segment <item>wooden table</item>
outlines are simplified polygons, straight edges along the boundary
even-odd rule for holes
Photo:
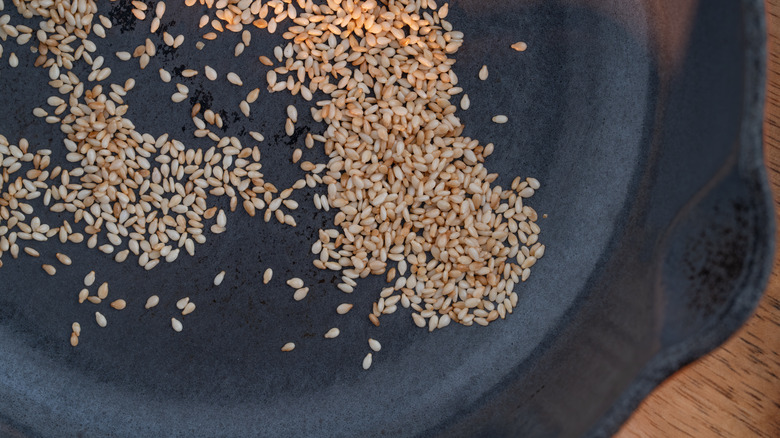
[[[721,348],[675,374],[650,395],[617,434],[619,438],[636,437],[675,437],[684,436],[707,437],[780,437],[780,257],[776,257],[773,271],[767,291],[754,316]],[[780,204],[780,0],[767,0],[768,54],[768,74],[766,107],[764,127],[765,153],[776,204]]]

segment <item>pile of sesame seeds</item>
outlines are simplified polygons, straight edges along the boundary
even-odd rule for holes
[[[252,62],[265,69],[266,91],[302,96],[314,121],[326,124],[323,132],[306,134],[304,148],[322,147],[329,160],[319,163],[303,160],[303,148],[294,149],[290,160],[307,174],[288,188],[279,188],[264,179],[259,146],[244,146],[238,138],[220,134],[223,123],[219,111],[196,103],[190,109],[194,137],[211,139],[213,146],[204,150],[185,146],[187,140],[141,133],[128,117],[124,97],[135,88],[134,78],[111,84],[112,71],[90,38],[104,38],[112,23],[93,0],[14,0],[14,4],[23,18],[39,18],[39,30],[11,23],[9,14],[0,17],[0,38],[15,38],[18,46],[30,44],[35,66],[46,69],[55,94],[32,114],[62,129],[68,162],[50,169],[50,149],[32,150],[24,138],[14,145],[0,135],[3,175],[0,184],[0,267],[5,251],[18,258],[21,243],[57,238],[95,248],[122,263],[132,256],[145,271],[177,260],[182,249],[192,257],[209,233],[219,235],[227,229],[228,211],[217,206],[219,198],[228,197],[230,213],[238,210],[295,227],[298,203],[289,197],[296,189],[323,187],[313,206],[334,213],[333,228],[320,230],[311,247],[315,267],[340,273],[339,291],[352,294],[359,278],[382,274],[388,282],[367,316],[378,327],[381,317],[409,307],[415,325],[433,332],[452,323],[486,325],[511,313],[519,298],[514,286],[528,279],[532,267],[544,254],[536,211],[525,203],[540,187],[538,180],[517,178],[506,189],[493,184],[497,177],[482,165],[495,147],[464,136],[454,99],[459,95],[460,110],[468,110],[470,102],[452,68],[464,35],[446,20],[450,7],[431,0],[401,1],[224,0],[185,0],[185,6],[208,8],[199,23],[195,45],[200,49],[226,31],[242,34],[232,54],[238,58],[251,43],[253,32],[280,33],[287,43]],[[175,50],[188,39],[159,30],[166,17],[166,4],[132,1],[132,15],[140,22],[149,22],[150,36],[134,49],[113,54],[121,63],[136,60],[143,70],[157,53],[157,40]],[[242,95],[239,111],[248,118],[261,90],[247,90],[240,75],[193,61],[180,75],[189,78],[202,74],[209,81],[227,81]],[[41,197],[48,210],[69,215],[72,222],[47,225],[35,214],[29,201]],[[303,279],[287,279],[294,300],[302,301],[310,291]],[[299,107],[287,106],[284,130],[291,137],[298,123]],[[189,87],[177,82],[170,100],[188,105]],[[182,317],[194,311],[195,304],[184,297],[176,303]],[[72,65],[83,62],[91,67],[86,81],[77,76]],[[79,295],[81,301],[106,300],[108,285],[104,293]],[[167,84],[176,78],[169,71],[159,69],[160,80]],[[487,65],[472,73],[482,80],[489,80]],[[75,347],[82,329],[74,325],[70,341]],[[156,294],[145,301],[147,310],[160,302]],[[183,322],[172,316],[172,329],[182,332]],[[108,319],[97,311],[96,324],[105,328]],[[347,314],[354,305],[342,303],[336,313]],[[333,339],[341,332],[334,326],[323,337]],[[45,273],[56,276],[56,266],[43,264]],[[370,350],[380,352],[380,342],[369,339]],[[363,369],[372,366],[372,352],[363,359]],[[249,131],[256,143],[264,140],[263,133]],[[510,120],[497,113],[492,122],[503,124]],[[270,268],[263,274],[263,284],[273,280]],[[223,270],[213,279],[216,287],[224,281]],[[119,311],[127,305],[121,299],[111,306]],[[68,267],[70,258],[63,254],[57,261]],[[525,42],[512,45],[512,49],[526,51]],[[296,344],[288,342],[281,351],[292,351]],[[15,53],[8,65],[19,64]],[[25,244],[26,254],[38,253]]]

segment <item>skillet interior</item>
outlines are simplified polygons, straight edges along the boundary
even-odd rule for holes
[[[366,278],[350,299],[357,307],[346,318],[330,311],[346,297],[335,288],[335,278],[312,267],[307,250],[317,230],[333,217],[306,209],[295,231],[232,214],[227,233],[210,239],[194,256],[146,274],[135,263],[118,264],[81,246],[66,246],[75,264],[55,277],[45,277],[31,259],[6,262],[0,273],[0,415],[8,430],[24,435],[145,436],[174,433],[191,436],[266,436],[565,435],[610,433],[661,377],[722,341],[752,310],[766,278],[771,222],[759,154],[760,97],[761,53],[749,28],[760,25],[758,1],[690,3],[690,19],[680,20],[665,2],[551,1],[480,2],[469,0],[451,4],[451,22],[467,34],[455,68],[472,101],[471,110],[460,113],[468,135],[497,145],[486,167],[500,173],[503,186],[517,176],[536,176],[544,185],[530,205],[550,217],[540,221],[547,253],[523,287],[517,310],[507,321],[484,328],[452,327],[432,334],[416,329],[405,311],[385,318],[377,329],[363,317],[384,281]],[[128,97],[131,118],[143,131],[189,139],[188,106],[173,104],[155,72],[162,64],[171,70],[192,60],[215,65],[239,38],[220,38],[201,54],[188,44],[154,59],[142,76],[134,63],[110,62],[116,79],[135,76],[139,86]],[[35,145],[61,145],[61,133],[29,115],[48,95],[41,69],[33,69],[31,56],[19,69],[3,68],[0,84],[15,104],[0,107],[4,133],[12,140],[24,135]],[[301,99],[266,94],[251,123],[267,136],[263,161],[267,179],[286,187],[303,174],[288,162],[290,150],[303,139],[283,135],[283,106]],[[112,295],[128,297],[129,309],[112,315],[107,330],[94,327],[92,310],[74,302],[83,277],[91,268],[112,285]],[[108,54],[141,44],[147,24],[133,26],[125,7],[110,4],[117,25],[98,48]],[[263,287],[259,279],[268,265],[279,279],[295,275],[318,280],[305,302],[293,303],[285,286]],[[227,84],[193,82],[194,93],[227,108],[236,108],[239,98]],[[174,302],[187,295],[200,305],[181,334],[169,330]],[[200,13],[170,4],[177,14],[170,32],[194,29]],[[384,344],[369,373],[359,368],[368,335]],[[262,86],[265,75],[255,62],[229,65],[221,64]],[[78,349],[67,345],[70,322],[78,319],[86,329]],[[282,38],[253,38],[252,49],[267,54]],[[141,304],[154,292],[162,296],[159,308],[144,312]],[[248,139],[237,113],[227,128]],[[301,340],[293,355],[278,353],[280,344]],[[529,41],[529,50],[519,55],[508,47],[517,40]],[[222,288],[211,286],[214,274],[224,268],[228,273]],[[337,343],[320,335],[334,325],[342,329]],[[475,73],[482,64],[490,66],[490,80],[479,82]],[[489,117],[506,113],[512,122],[495,126]],[[296,199],[310,207],[311,192]],[[37,247],[53,254],[60,244]],[[716,324],[719,331],[701,336]]]

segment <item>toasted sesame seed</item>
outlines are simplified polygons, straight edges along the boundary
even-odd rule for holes
[[[24,250],[25,253],[33,257],[38,257],[40,256],[39,252],[34,249],[30,247],[25,247]]]
[[[479,79],[484,81],[485,80],[487,79],[489,74],[488,69],[486,65],[483,65],[479,71],[478,75]]]
[[[72,260],[66,255],[61,253],[56,253],[56,258],[64,265],[68,266],[72,264]]]
[[[368,343],[370,347],[374,352],[378,352],[381,350],[381,346],[380,342],[372,338],[368,338]]]
[[[74,347],[76,347],[77,346],[79,342],[79,338],[78,337],[79,335],[74,332],[73,332],[70,337],[70,344]]]
[[[225,271],[220,271],[215,277],[213,281],[213,282],[215,286],[220,286],[224,279],[225,273]]]
[[[122,299],[119,299],[114,301],[109,305],[113,308],[117,310],[123,310],[126,306],[126,301]]]
[[[174,331],[179,332],[183,331],[183,326],[182,322],[175,318],[171,318],[171,325]]]
[[[43,269],[48,275],[53,276],[56,274],[56,269],[54,266],[47,264],[43,264],[42,267]]]
[[[95,312],[95,316],[97,324],[101,327],[106,327],[107,323],[107,321],[104,315],[99,312]]]
[[[107,282],[105,282],[100,285],[98,289],[97,296],[101,299],[106,299],[108,295],[109,287]]]
[[[88,289],[84,288],[79,292],[78,299],[79,303],[84,303],[82,302],[86,301],[89,296],[89,292]]]
[[[292,342],[288,342],[282,346],[281,351],[286,352],[292,351],[295,348],[295,344]]]
[[[149,309],[156,306],[159,302],[159,297],[156,295],[151,295],[147,300],[145,304],[145,309]]]
[[[334,327],[327,331],[324,335],[325,338],[332,339],[338,337],[340,333],[339,329]]]
[[[72,330],[75,335],[76,333],[76,336],[80,336],[81,328],[80,324],[77,322],[73,322],[72,325]]]
[[[186,316],[187,315],[191,313],[196,309],[196,305],[192,302],[188,302],[182,311],[182,315]]]
[[[372,353],[368,353],[364,358],[362,362],[362,366],[364,370],[368,370],[370,368],[372,364],[372,360],[373,356]]]
[[[271,280],[273,276],[273,271],[271,268],[267,268],[264,272],[263,277],[263,282],[264,284],[268,284]]]
[[[517,42],[513,44],[512,43],[511,48],[517,51],[522,52],[526,50],[527,48],[527,43],[523,42]]]

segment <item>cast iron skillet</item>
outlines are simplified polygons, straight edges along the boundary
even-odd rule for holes
[[[549,217],[540,221],[547,254],[521,289],[520,305],[509,319],[486,328],[457,326],[431,334],[414,327],[406,311],[387,317],[377,329],[365,318],[383,280],[366,278],[351,297],[336,290],[333,276],[312,268],[308,249],[318,227],[326,226],[333,217],[306,207],[295,230],[233,214],[226,234],[212,238],[195,255],[145,274],[133,261],[118,266],[109,257],[77,245],[37,244],[44,260],[7,258],[0,272],[0,432],[13,436],[362,436],[606,436],[615,431],[644,396],[667,375],[722,343],[750,315],[765,285],[772,258],[773,214],[762,160],[761,133],[765,56],[762,0],[632,0],[464,1],[451,3],[451,22],[467,36],[455,68],[473,103],[463,114],[467,134],[497,146],[486,166],[501,173],[504,186],[516,176],[535,176],[544,183],[531,205]],[[178,52],[163,47],[142,75],[134,62],[120,63],[111,54],[142,44],[149,26],[130,21],[128,2],[101,3],[116,24],[105,41],[93,38],[113,69],[113,83],[134,76],[139,84],[127,98],[135,125],[156,136],[166,131],[198,148],[206,143],[192,140],[188,105],[169,102],[174,86],[160,83],[156,71],[162,65],[175,72],[208,64],[240,73],[249,87],[263,86],[266,68],[252,61],[282,39],[256,36],[240,62],[231,59],[237,36],[225,36],[198,53],[192,32]],[[315,124],[308,120],[292,140],[282,135],[283,107],[292,101],[304,109],[301,98],[263,94],[248,123],[236,112],[241,95],[230,85],[181,78],[196,99],[213,108],[225,108],[226,131],[251,144],[247,129],[264,131],[264,172],[278,187],[287,187],[303,173],[288,161],[291,150]],[[19,69],[2,68],[2,132],[14,143],[20,135],[61,152],[61,132],[29,115],[50,93],[43,70],[31,68],[33,57],[24,48]],[[94,325],[95,306],[75,302],[84,275],[93,268],[111,285],[111,296],[127,298],[130,308],[119,313],[103,307],[110,324],[103,330]],[[164,28],[173,34],[191,32],[202,12],[170,2]],[[169,329],[176,299],[189,295],[199,306],[178,334]],[[281,280],[294,274],[314,281],[306,301],[296,304]],[[76,262],[53,277],[44,276],[39,266],[57,251],[67,252]],[[370,335],[384,345],[368,373],[359,367]],[[69,347],[70,324],[77,320],[84,328],[78,348]],[[258,279],[268,265],[276,271],[276,282],[265,288]],[[343,300],[357,304],[349,316],[337,316],[333,310]],[[160,294],[161,306],[146,312],[142,305],[150,294]],[[333,325],[342,328],[338,340],[324,340],[321,335]],[[475,74],[482,63],[490,66],[490,80],[479,82]],[[495,113],[507,114],[512,122],[501,126],[488,122]],[[229,273],[218,289],[210,281],[221,268]],[[293,353],[280,354],[279,347],[290,340],[300,345]],[[521,55],[508,47],[521,39],[530,45]],[[312,191],[296,195],[301,205],[310,206]]]

